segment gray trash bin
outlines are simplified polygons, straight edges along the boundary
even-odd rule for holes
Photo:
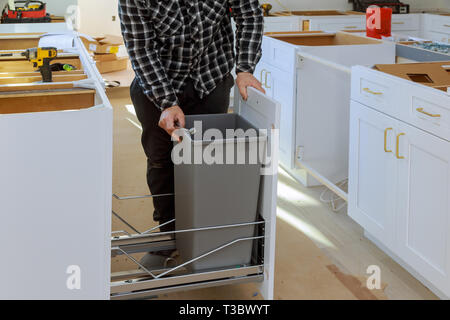
[[[186,117],[186,128],[194,128],[194,121],[202,121],[203,132],[209,129],[217,129],[226,139],[212,139],[204,142],[202,135],[198,133],[191,137],[188,133],[182,142],[191,146],[191,161],[194,160],[194,152],[204,151],[211,147],[211,141],[222,145],[223,153],[219,151],[211,152],[215,159],[223,159],[224,164],[175,164],[175,186],[176,230],[183,230],[255,222],[257,218],[257,209],[261,177],[261,166],[260,156],[251,158],[248,152],[260,152],[265,155],[267,142],[267,135],[260,132],[244,119],[237,114],[221,114],[219,115],[199,115]],[[177,248],[184,262],[195,258],[238,239],[254,237],[255,233],[255,225],[241,227],[182,233],[177,233],[176,238]],[[245,240],[234,244],[189,264],[187,268],[193,271],[248,265],[251,261],[253,241]],[[227,140],[226,129],[244,129],[233,138]],[[240,156],[245,149],[245,162],[238,164],[238,149]],[[227,154],[230,159],[234,158],[234,164],[226,163]],[[234,152],[227,151],[232,147]]]

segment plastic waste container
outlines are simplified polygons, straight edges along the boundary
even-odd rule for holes
[[[192,135],[186,133],[183,138],[184,148],[190,148],[191,152],[177,151],[191,161],[179,164],[175,163],[175,192],[176,230],[185,230],[256,222],[261,175],[262,160],[266,154],[267,134],[258,130],[237,114],[222,114],[218,115],[186,116],[186,128],[190,129],[201,122],[202,128]],[[189,264],[187,268],[194,271],[248,265],[251,261],[253,240],[238,241],[231,245],[225,246],[236,240],[255,237],[255,225],[230,228],[177,233],[176,240],[178,250],[184,262],[192,260],[220,247],[226,247]],[[214,164],[209,158],[214,157]],[[197,162],[193,161],[197,155]],[[198,157],[202,158],[200,163]]]

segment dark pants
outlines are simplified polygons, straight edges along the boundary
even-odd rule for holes
[[[174,166],[171,159],[171,152],[173,147],[173,143],[169,134],[158,126],[161,114],[161,112],[148,98],[144,93],[137,80],[135,79],[132,84],[130,90],[131,96],[136,112],[138,119],[142,125],[142,143],[147,159],[147,181],[151,194],[156,195],[174,193]],[[233,76],[229,75],[222,82],[217,85],[216,89],[201,100],[195,90],[191,81],[188,82],[183,93],[178,96],[180,106],[186,115],[227,113],[229,107],[230,97],[230,91],[234,84]],[[161,224],[174,219],[175,214],[174,196],[153,198],[154,210],[153,219]],[[163,232],[174,231],[174,223],[159,228]]]

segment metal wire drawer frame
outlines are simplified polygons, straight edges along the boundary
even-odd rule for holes
[[[133,231],[135,235],[123,230],[113,231],[111,242],[111,256],[125,255],[140,269],[130,271],[115,273],[111,276],[111,300],[142,299],[173,292],[231,284],[251,282],[262,282],[264,278],[264,254],[265,222],[262,218],[255,222],[244,223],[174,231],[168,232],[155,232],[162,226],[175,223],[174,219],[154,228],[141,232],[117,213],[113,211],[112,214]],[[175,235],[180,233],[197,232],[241,227],[255,225],[257,230],[256,236],[236,239],[172,268],[166,268],[159,270],[149,270],[131,255],[136,253],[151,252],[176,249]],[[189,264],[243,241],[255,241],[251,265],[237,266],[233,268],[226,268],[210,270],[199,272],[191,272],[186,268]],[[170,196],[175,194],[150,195],[142,196],[120,197],[114,194],[114,198],[120,201]]]

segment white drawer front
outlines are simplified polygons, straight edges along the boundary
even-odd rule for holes
[[[371,107],[383,112],[388,112],[392,108],[391,91],[391,86],[383,78],[371,75],[370,76],[365,73],[354,72],[352,76],[352,99],[363,104]]]
[[[354,67],[352,77],[352,100],[356,101],[382,112],[401,121],[412,125],[420,129],[433,134],[450,142],[450,96],[444,92],[400,78],[396,78],[389,75],[372,70],[359,67]]]
[[[446,140],[450,141],[450,97],[430,96],[418,91],[412,94],[411,102],[408,115],[405,114],[405,121],[414,125],[424,130],[432,133]]]
[[[434,18],[431,23],[431,30],[429,31],[436,32],[445,33],[450,34],[450,16],[449,18],[445,18],[437,17],[438,18]]]
[[[292,74],[296,71],[295,67],[296,65],[295,61],[296,55],[296,47],[281,41],[275,40],[271,43],[272,59],[269,63],[283,71],[289,73],[287,74]]]
[[[423,123],[431,124],[436,126],[445,128],[450,130],[450,108],[446,107],[427,101],[421,98],[417,97],[413,95],[412,100],[412,112],[415,116],[423,121]]]
[[[263,53],[262,61],[268,64],[278,68],[292,75],[295,71],[296,61],[296,46],[290,44],[270,37],[265,35],[263,39],[262,50],[262,55]]]
[[[333,32],[342,31],[360,30],[364,30],[365,28],[365,24],[357,21],[351,21],[353,22],[341,23],[319,23],[318,26],[318,30]]]
[[[420,28],[420,17],[415,15],[394,15],[392,19],[392,31],[412,31],[419,30]]]
[[[264,32],[285,32],[300,31],[300,26],[288,22],[286,23],[265,23],[264,28]]]

